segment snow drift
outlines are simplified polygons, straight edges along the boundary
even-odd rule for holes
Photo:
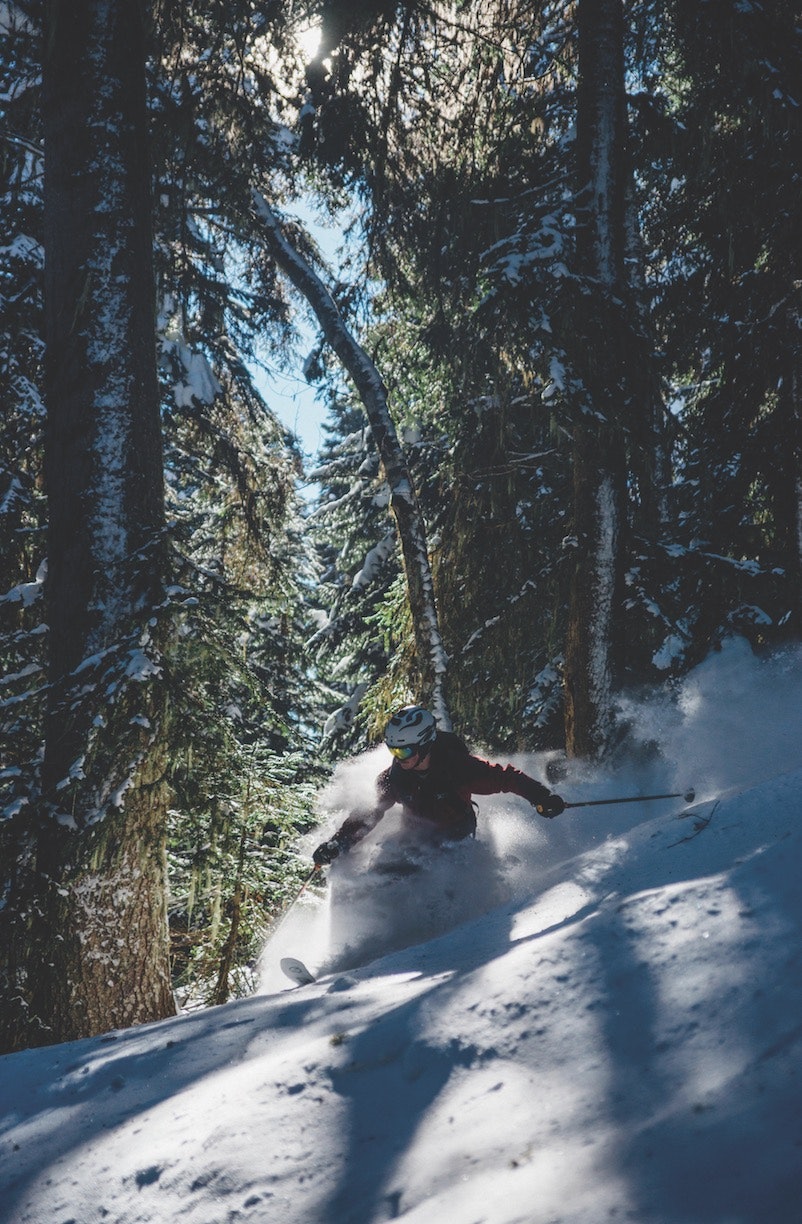
[[[288,988],[167,1022],[0,1059],[0,1220],[5,1224],[145,1224],[255,1221],[261,1224],[366,1224],[399,1217],[417,1224],[595,1224],[612,1219],[647,1224],[797,1224],[802,1198],[802,959],[800,653],[756,663],[735,643],[698,670],[675,705],[631,707],[665,750],[650,766],[615,777],[568,777],[561,789],[569,799],[620,793],[649,780],[697,786],[698,800],[570,811],[554,822],[532,822],[521,809],[482,802],[481,832],[493,829],[493,851],[511,895],[454,929],[300,989]]]

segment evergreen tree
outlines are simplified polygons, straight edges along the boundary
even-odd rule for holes
[[[554,560],[566,531],[564,514],[552,514],[551,491],[565,483],[562,442],[548,398],[550,282],[562,256],[566,162],[561,148],[555,157],[536,133],[548,123],[565,130],[563,83],[552,62],[560,53],[567,32],[549,6],[463,6],[457,14],[447,6],[408,6],[363,12],[357,21],[339,9],[338,46],[325,41],[321,53],[331,70],[311,77],[320,158],[354,178],[370,199],[369,234],[374,269],[388,286],[376,329],[398,423],[421,432],[415,470],[435,547],[433,562],[451,666],[450,680],[458,723],[489,742],[499,735],[519,743],[526,690],[510,691],[509,658],[515,658],[518,675],[553,675],[542,713],[549,737],[554,731],[554,623],[566,566]],[[548,30],[547,76],[555,89],[551,97],[533,72],[533,22]],[[505,561],[488,582],[488,556],[502,545]],[[347,91],[355,63],[360,65],[360,90]],[[545,631],[538,641],[530,631],[533,614]],[[547,184],[535,205],[535,183]],[[339,142],[329,138],[338,125]]]
[[[802,36],[793,4],[692,5],[676,4],[674,87],[676,93],[678,162],[681,168],[672,191],[669,221],[681,240],[674,275],[661,302],[665,330],[671,334],[678,397],[683,406],[682,477],[677,493],[685,550],[681,558],[682,618],[691,638],[685,656],[690,662],[731,631],[743,632],[755,645],[780,640],[787,632],[799,633],[799,287],[802,253],[795,217],[800,168],[799,80],[802,73]]]
[[[152,75],[158,214],[156,257],[159,280],[159,325],[170,539],[158,528],[153,543],[158,552],[167,542],[174,581],[159,595],[160,567],[139,554],[143,577],[154,583],[153,632],[142,653],[110,652],[98,660],[98,670],[150,658],[149,692],[161,710],[159,752],[148,746],[142,759],[163,772],[176,800],[196,806],[172,809],[172,863],[181,861],[181,827],[190,841],[201,824],[220,829],[220,813],[249,809],[249,829],[265,829],[268,810],[281,811],[282,847],[274,853],[255,831],[259,884],[245,898],[240,884],[226,879],[229,862],[218,858],[211,867],[222,911],[204,944],[224,954],[229,969],[253,957],[252,943],[223,929],[234,893],[239,898],[240,924],[261,929],[299,870],[284,842],[310,819],[309,756],[321,718],[315,679],[303,661],[303,643],[311,632],[304,600],[314,581],[313,561],[303,538],[293,486],[297,455],[256,392],[246,363],[254,357],[254,326],[262,325],[281,341],[289,335],[287,305],[264,289],[266,267],[256,276],[236,225],[238,196],[221,197],[220,169],[208,145],[209,113],[243,101],[231,50],[243,28],[257,39],[265,34],[235,11],[228,30],[229,51],[213,62],[217,88],[199,88],[192,45],[170,42],[169,23],[179,10],[163,6]],[[3,444],[9,451],[9,485],[3,547],[9,546],[8,628],[3,647],[10,665],[4,720],[10,751],[4,771],[4,895],[14,892],[14,905],[4,908],[4,923],[17,918],[20,941],[5,939],[3,969],[9,997],[48,989],[44,980],[25,979],[24,961],[36,822],[30,814],[40,788],[38,751],[42,733],[35,688],[42,578],[20,582],[20,574],[34,575],[45,550],[22,553],[36,538],[30,530],[41,503],[18,494],[32,491],[42,450],[33,429],[39,407],[42,322],[38,312],[38,273],[26,284],[22,255],[36,274],[36,240],[15,243],[21,259],[8,268],[16,286],[30,295],[30,344],[16,343],[25,330],[22,310],[4,371],[12,392],[16,435],[4,427]],[[25,97],[15,110],[22,135],[3,164],[11,182],[6,208],[27,209],[32,222],[20,234],[41,232],[41,198],[37,183],[38,89],[23,95],[25,64],[20,56],[10,67],[9,98]],[[125,736],[146,736],[144,720],[131,711],[134,722],[93,727],[95,749],[125,764]],[[155,387],[152,314],[147,329],[151,356],[139,354],[142,386]],[[36,79],[35,26],[18,31]],[[213,28],[191,12],[181,31],[201,38]],[[87,787],[102,785],[101,759],[86,758]],[[147,194],[148,172],[142,164],[137,171],[137,188]],[[228,989],[222,966],[216,977],[216,998]],[[51,751],[47,773],[57,786],[58,765]],[[27,1017],[9,1017],[17,1041]],[[255,758],[266,772],[262,785],[252,776]],[[181,889],[174,896],[173,915],[180,924]],[[96,299],[88,293],[80,303],[89,316]],[[151,266],[148,246],[139,259],[142,271]],[[268,120],[270,149],[280,127]],[[125,684],[114,689],[122,709]],[[44,942],[50,923],[46,916],[40,935]],[[130,694],[144,691],[135,678]],[[147,144],[140,129],[137,151]],[[70,526],[61,519],[53,534]],[[116,1022],[111,1008],[104,1023]]]
[[[426,473],[437,472],[440,495],[423,504],[444,557],[434,559],[458,722],[475,727],[478,685],[489,710],[488,737],[500,720],[494,690],[510,703],[502,650],[482,660],[483,645],[525,634],[521,617],[549,608],[533,631],[523,672],[531,677],[530,696],[508,704],[516,734],[552,735],[567,619],[567,577],[572,567],[567,438],[586,433],[587,411],[604,414],[617,519],[612,614],[604,631],[591,602],[581,615],[586,635],[611,633],[601,723],[581,750],[595,752],[610,738],[611,682],[657,681],[694,661],[725,632],[738,628],[759,643],[793,625],[793,588],[783,576],[798,573],[794,534],[798,516],[795,298],[792,288],[796,236],[788,229],[793,209],[799,35],[790,6],[627,3],[619,29],[616,160],[628,145],[632,173],[616,174],[616,290],[604,289],[582,255],[587,211],[572,189],[579,72],[577,24],[593,15],[593,3],[569,10],[551,4],[368,6],[357,15],[333,0],[323,7],[329,36],[309,77],[316,111],[308,124],[308,145],[368,197],[373,268],[389,288],[382,324],[414,371],[408,380],[438,387],[422,412]],[[485,530],[496,521],[514,583],[492,574],[497,617],[470,611],[484,581]],[[511,408],[528,400],[534,419],[527,452],[537,456],[544,499],[511,477],[521,432]],[[444,511],[467,465],[474,437],[507,482],[485,501],[482,478],[464,481],[471,494]],[[579,450],[569,464],[579,510],[596,483],[597,454]],[[546,560],[534,552],[523,584],[517,569],[521,507]],[[567,667],[588,697],[594,685],[589,655]],[[591,39],[586,80],[605,46]],[[473,684],[461,682],[462,661],[473,655]],[[757,362],[742,337],[760,337]]]
[[[6,1018],[5,1045],[67,1039],[169,1014],[174,1010],[169,978],[164,860],[166,814],[164,700],[152,679],[160,670],[159,606],[164,572],[162,472],[155,362],[149,176],[147,164],[144,44],[139,5],[87,0],[76,7],[54,4],[46,10],[43,119],[45,149],[44,212],[47,440],[49,677],[41,806],[26,821],[24,848],[27,858],[13,884],[8,950],[20,1011]]]
[[[0,69],[0,165],[3,226],[3,256],[0,262],[0,398],[4,406],[0,442],[0,740],[2,752],[0,823],[0,862],[12,862],[14,830],[35,791],[40,745],[40,727],[45,661],[42,597],[46,555],[42,460],[44,409],[41,390],[43,349],[41,326],[42,298],[41,135],[38,110],[39,63],[36,30],[17,7],[4,10],[2,32],[5,52]]]

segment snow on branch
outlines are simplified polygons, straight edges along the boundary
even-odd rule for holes
[[[47,569],[47,565],[44,561],[40,566],[34,581],[21,583],[0,595],[0,603],[19,603],[25,608],[29,607],[35,602],[40,599],[43,593]]]
[[[395,539],[395,532],[388,532],[377,545],[370,549],[364,559],[362,567],[354,577],[352,584],[352,589],[363,589],[369,586],[377,574],[394,551]]]
[[[157,331],[160,336],[160,345],[163,360],[171,363],[173,369],[178,376],[173,388],[175,404],[179,408],[191,408],[193,400],[199,403],[209,405],[222,393],[222,389],[205,355],[190,348],[181,333],[172,296],[168,294],[163,303],[157,321]]]

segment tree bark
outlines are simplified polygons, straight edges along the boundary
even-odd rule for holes
[[[237,872],[230,905],[231,913],[229,931],[222,947],[217,979],[212,998],[213,1004],[218,1005],[227,1002],[230,994],[229,979],[234,962],[241,921],[244,888],[243,881],[247,843],[247,829],[244,825],[241,833],[237,864]]]
[[[671,482],[671,443],[667,426],[667,411],[658,376],[654,354],[657,342],[650,316],[647,287],[644,272],[645,256],[635,203],[632,176],[627,174],[626,224],[627,242],[626,266],[632,302],[632,342],[628,364],[628,382],[637,387],[637,402],[632,421],[632,472],[637,485],[637,519],[632,530],[654,541],[663,539],[669,526],[669,493]]]
[[[577,259],[587,292],[580,299],[576,341],[577,364],[587,396],[575,419],[573,456],[574,518],[577,558],[571,589],[565,660],[566,746],[569,757],[601,758],[609,744],[613,725],[612,688],[616,649],[616,621],[621,583],[626,470],[622,415],[626,381],[623,306],[626,301],[626,118],[623,63],[623,13],[621,0],[579,0],[579,79],[577,117]]]
[[[445,692],[447,659],[440,631],[429,559],[425,527],[404,453],[388,409],[386,388],[373,361],[348,330],[330,293],[304,258],[291,245],[282,232],[277,216],[260,193],[254,190],[253,200],[256,213],[263,223],[266,244],[277,264],[313,309],[325,338],[350,376],[361,398],[390,491],[390,506],[397,528],[403,559],[407,593],[419,657],[422,661],[433,712],[441,729],[451,730],[451,722]]]
[[[164,702],[161,686],[157,607],[164,597],[163,480],[156,359],[143,16],[141,0],[51,0],[46,7],[43,74],[45,156],[46,472],[50,519],[48,553],[49,686],[41,810],[28,831],[12,900],[12,979],[17,1005],[5,1018],[5,1047],[71,1039],[172,1014],[166,911],[165,831],[166,817]]]
[[[802,629],[802,310],[797,300],[789,309],[789,331],[792,339],[787,349],[789,368],[781,393],[782,398],[787,400],[790,423],[792,481],[793,491],[792,495],[791,534],[793,542],[790,549],[792,585],[792,607],[791,624],[798,635]],[[796,290],[798,295],[802,285],[797,285]]]

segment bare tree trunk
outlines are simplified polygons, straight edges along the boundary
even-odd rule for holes
[[[159,635],[154,611],[164,598],[163,481],[156,360],[144,43],[141,0],[51,0],[46,8],[43,108],[45,140],[46,466],[50,513],[48,596],[50,637],[50,683],[41,809],[27,836],[27,857],[18,872],[12,906],[14,986],[19,1005],[7,1022],[7,1047],[70,1039],[173,1014],[166,915],[165,825],[166,821],[164,702],[159,681]]]
[[[624,527],[626,466],[622,414],[626,358],[620,302],[626,300],[626,117],[623,70],[623,0],[579,0],[579,77],[577,118],[577,247],[579,267],[590,290],[578,308],[577,361],[587,398],[575,418],[573,466],[574,492],[574,533],[577,543],[577,560],[571,590],[565,662],[566,745],[569,756],[597,758],[605,753],[613,727],[612,688],[616,649],[616,619],[622,574],[622,535]]]
[[[432,710],[441,728],[450,730],[451,722],[445,695],[447,660],[440,631],[433,586],[425,528],[405,456],[387,406],[387,392],[376,366],[347,328],[331,295],[309,264],[284,236],[276,215],[259,191],[253,191],[254,208],[263,223],[266,244],[279,267],[312,307],[325,337],[351,378],[363,403],[390,492],[390,504],[397,528],[403,559],[408,598],[418,651],[431,695]]]

